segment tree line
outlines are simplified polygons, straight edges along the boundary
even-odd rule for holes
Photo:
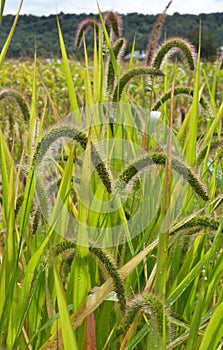
[[[167,15],[162,31],[160,40],[170,37],[179,36],[186,38],[197,47],[199,42],[199,28],[201,22],[201,55],[203,59],[211,60],[215,59],[218,52],[223,45],[223,13],[216,13],[195,15],[174,13],[173,15]],[[15,33],[8,52],[8,58],[29,57],[33,57],[34,51],[36,47],[38,57],[60,57],[60,50],[56,19],[56,15],[45,16],[21,15],[19,19]],[[135,50],[145,50],[147,46],[149,36],[152,28],[157,18],[157,15],[146,15],[135,13],[130,13],[126,15],[122,15],[123,27],[123,35],[127,40],[126,54],[131,51],[134,38],[136,38]],[[97,15],[75,14],[69,14],[59,13],[59,18],[68,54],[80,58],[83,51],[77,51],[74,46],[74,42],[75,34],[79,24],[84,18],[89,17],[99,18]],[[0,48],[2,48],[9,32],[14,18],[11,14],[3,17],[0,29]],[[91,32],[86,37],[88,50],[93,50],[93,37]]]

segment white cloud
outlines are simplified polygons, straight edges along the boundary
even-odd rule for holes
[[[60,13],[61,11],[65,13],[91,13],[89,12],[97,13],[97,2],[93,0],[82,0],[78,1],[70,0],[24,0],[21,13],[23,14],[46,15]],[[162,12],[167,4],[168,0],[115,0],[99,0],[100,9],[103,11],[112,9],[121,13],[128,13],[135,12],[147,14],[156,14]],[[217,12],[223,12],[223,0],[173,0],[167,14],[171,14],[175,12],[193,14]],[[5,14],[10,13],[15,14],[19,6],[20,0],[6,0]]]

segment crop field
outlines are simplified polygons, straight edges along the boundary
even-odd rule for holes
[[[145,350],[219,350],[223,348],[223,133],[223,94],[223,60],[219,55],[214,62],[203,62],[200,57],[200,46],[197,51],[186,39],[180,37],[168,38],[163,43],[159,43],[159,33],[164,21],[167,7],[154,24],[148,43],[146,60],[140,62],[133,59],[134,42],[129,62],[122,61],[126,44],[121,31],[121,17],[115,12],[100,14],[100,21],[87,19],[81,22],[74,43],[84,54],[81,62],[67,55],[59,20],[57,24],[62,58],[39,58],[38,53],[31,59],[7,59],[7,50],[16,26],[17,17],[0,56],[0,310],[0,349],[15,350],[79,349],[88,350]],[[89,54],[85,39],[89,30],[94,32],[94,54]]]

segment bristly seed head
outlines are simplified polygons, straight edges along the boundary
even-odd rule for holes
[[[164,326],[165,322],[165,331],[168,338],[170,332],[170,328],[169,315],[167,307],[163,307],[163,303],[153,294],[142,294],[136,295],[133,299],[128,302],[128,310],[124,319],[123,320],[121,327],[117,332],[117,336],[126,333],[128,329],[133,322],[136,315],[140,311],[148,317],[149,323],[150,328],[155,341],[159,341],[162,337]],[[163,309],[165,313],[163,316]]]
[[[131,79],[137,76],[143,75],[154,76],[152,77],[159,76],[164,76],[164,75],[159,69],[147,67],[141,66],[143,67],[137,67],[130,69],[127,73],[123,74],[119,81],[119,82],[116,87],[113,96],[113,102],[119,102],[121,98],[121,96],[125,87],[129,82]]]
[[[112,277],[115,291],[117,294],[119,301],[120,309],[123,315],[125,314],[126,308],[126,303],[125,292],[123,284],[117,268],[115,264],[114,264],[109,256],[101,249],[92,245],[90,245],[89,249],[90,253],[97,257],[101,262],[106,269],[109,275]]]
[[[30,117],[30,113],[28,104],[25,97],[24,97],[23,93],[20,92],[14,88],[4,88],[0,90],[0,101],[6,98],[13,99],[15,100],[19,107],[23,115],[24,120],[27,124],[29,121]]]
[[[91,28],[96,30],[98,35],[99,35],[100,29],[100,25],[98,21],[97,21],[93,18],[87,18],[80,22],[80,23],[77,30],[75,38],[75,48],[79,48],[81,46],[83,39],[83,35]]]
[[[188,221],[184,223],[184,224],[179,227],[175,228],[177,229],[172,232],[176,232],[180,230],[187,229],[195,227],[204,228],[208,228],[215,231],[219,228],[220,222],[214,219],[214,218],[203,216],[195,216],[197,217],[193,217]]]
[[[141,170],[146,167],[147,167],[153,163],[158,165],[165,166],[166,162],[166,154],[161,152],[159,153],[153,153],[146,156],[129,165],[121,174],[119,178],[123,187],[124,183],[126,184]],[[178,174],[182,175],[185,180],[189,183],[192,188],[204,201],[208,201],[209,197],[206,189],[197,176],[191,169],[180,160],[174,157],[171,162],[172,169],[176,171]]]
[[[195,69],[197,56],[195,47],[186,39],[178,37],[174,37],[169,39],[162,44],[154,55],[152,62],[152,66],[157,69],[161,69],[160,68],[166,55],[173,55],[174,53],[179,52],[183,54],[186,58],[188,62],[190,69],[193,70]]]
[[[166,17],[166,13],[172,2],[172,0],[168,3],[168,4],[164,10],[158,17],[152,29],[149,39],[147,51],[146,64],[148,66],[150,66],[154,52],[157,47],[158,41],[160,37],[161,30],[163,26]]]
[[[107,72],[107,91],[109,96],[111,95],[114,89],[115,77],[115,73],[113,65],[111,59],[110,59],[108,63]],[[123,56],[126,45],[126,41],[124,38],[120,38],[116,40],[113,45],[113,51],[117,61]]]
[[[104,20],[107,31],[111,39],[115,39],[114,38],[115,35],[118,39],[121,36],[122,32],[122,21],[121,17],[117,12],[109,11],[104,13]]]
[[[214,118],[214,114],[211,106],[208,102],[204,96],[201,96],[199,102],[201,106],[202,107],[209,118],[212,119]],[[163,94],[159,99],[153,106],[152,109],[153,111],[157,111],[166,101],[170,100],[171,96],[172,89],[170,89],[170,90]],[[181,95],[189,96],[193,97],[194,93],[194,90],[188,87],[175,87],[174,90],[174,96]]]

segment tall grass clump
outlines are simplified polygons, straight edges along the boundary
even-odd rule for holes
[[[222,349],[223,296],[222,291],[223,264],[222,245],[222,193],[223,189],[222,166],[222,126],[223,106],[219,93],[219,82],[223,83],[221,69],[217,63],[210,66],[200,63],[200,47],[197,54],[188,40],[178,37],[168,38],[160,44],[159,36],[170,2],[155,24],[149,39],[146,61],[140,65],[131,60],[130,65],[122,62],[127,40],[122,35],[121,15],[112,11],[102,14],[99,9],[99,20],[88,18],[81,22],[74,39],[76,47],[83,49],[84,61],[81,65],[68,58],[58,17],[56,22],[61,50],[62,64],[40,62],[35,54],[28,85],[16,86],[2,86],[0,92],[1,119],[0,128],[0,321],[1,347],[7,349],[185,349]],[[11,37],[12,31],[0,57],[1,80],[6,82],[9,73],[7,61],[3,62]],[[93,30],[94,50],[91,58],[85,39],[88,30]],[[43,66],[60,76],[59,87]],[[1,15],[5,4],[1,1]]]

